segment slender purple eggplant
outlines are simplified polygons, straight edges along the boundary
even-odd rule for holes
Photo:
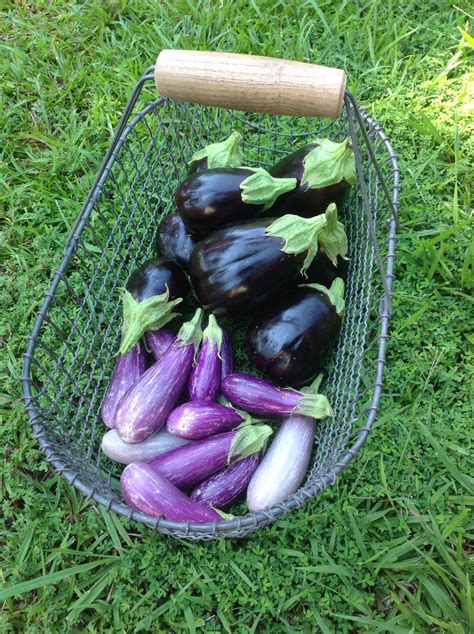
[[[110,428],[114,427],[115,412],[119,401],[129,388],[134,385],[143,374],[147,367],[147,357],[146,352],[142,343],[138,342],[139,343],[126,354],[120,354],[103,400],[101,408],[101,417],[106,426]]]
[[[309,463],[312,450],[316,425],[316,419],[296,414],[284,420],[276,434],[263,459],[250,480],[247,491],[247,505],[250,511],[260,511],[284,501],[288,496],[297,491],[304,479]]]
[[[179,213],[174,213],[164,217],[160,223],[157,232],[155,240],[155,250],[158,255],[162,255],[168,261],[175,262],[187,273],[192,252],[197,243],[197,238],[193,236],[185,226]]]
[[[261,459],[261,452],[248,457],[230,466],[200,483],[193,491],[190,498],[197,502],[221,509],[225,509],[242,496],[246,489]]]
[[[239,132],[234,131],[228,138],[221,142],[213,143],[194,153],[190,160],[188,173],[192,174],[203,170],[224,167],[239,167],[244,159],[241,145],[243,138]]]
[[[232,408],[213,402],[195,400],[178,406],[169,416],[167,422],[167,429],[170,434],[189,439],[200,439],[208,437],[218,433],[222,433],[234,429],[244,422],[244,418]]]
[[[221,352],[223,340],[223,332],[212,313],[208,321],[208,325],[203,333],[203,338],[201,348],[194,366],[191,373],[188,385],[188,392],[191,400],[215,401],[219,394],[221,386],[222,368]]]
[[[176,337],[170,330],[164,328],[160,330],[151,330],[146,333],[146,341],[155,359],[156,360],[160,359],[174,341],[175,341]]]
[[[211,475],[223,469],[231,463],[238,461],[261,451],[264,447],[268,438],[272,433],[272,429],[267,425],[244,424],[237,430],[216,435],[176,449],[152,460],[147,464],[179,488],[183,490],[188,490]]]
[[[276,387],[267,381],[244,373],[237,373],[227,376],[223,381],[222,386],[223,394],[234,406],[247,412],[264,415],[288,416],[294,414],[301,414],[318,419],[332,416],[332,409],[327,399],[324,395],[313,393],[313,386],[300,390]]]
[[[120,482],[123,496],[127,504],[131,507],[153,517],[165,517],[166,519],[185,522],[204,523],[222,521],[222,517],[211,508],[192,500],[157,472],[144,462],[135,462],[128,465],[123,471]]]
[[[154,363],[142,376],[136,384],[130,388],[122,398],[117,406],[115,418],[115,427],[122,440],[131,443],[141,442],[160,429],[175,405],[188,379],[191,369],[194,355],[198,348],[202,337],[202,331],[200,325],[202,310],[198,308],[192,320],[183,324],[174,342],[159,360]]]
[[[223,337],[221,351],[222,381],[227,375],[232,374],[234,362],[233,358],[233,354],[231,342],[229,334],[223,329]]]
[[[189,443],[190,441],[171,434],[164,430],[159,431],[140,443],[125,443],[113,428],[104,434],[101,445],[102,451],[112,460],[125,464],[138,461],[147,461],[157,456],[168,452],[178,447]]]

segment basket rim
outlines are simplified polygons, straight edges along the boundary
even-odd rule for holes
[[[93,185],[67,241],[64,256],[55,273],[38,314],[25,351],[22,376],[23,398],[33,432],[46,459],[63,478],[89,498],[129,519],[137,521],[163,533],[194,539],[244,536],[256,529],[264,526],[304,504],[308,499],[313,498],[335,482],[337,475],[348,466],[365,442],[375,420],[380,402],[390,315],[390,296],[382,298],[379,311],[380,327],[378,335],[377,370],[372,399],[365,424],[355,431],[356,439],[339,462],[335,464],[322,476],[310,484],[306,483],[297,491],[281,503],[259,512],[250,512],[230,520],[203,524],[180,522],[149,516],[107,496],[82,481],[79,475],[57,456],[54,448],[47,439],[41,422],[41,414],[33,404],[31,367],[38,336],[55,293],[71,258],[77,250],[77,242],[100,195],[102,186],[121,148],[135,125],[152,110],[162,103],[173,100],[160,97],[149,103],[131,119],[130,115],[145,81],[152,79],[151,75],[145,74],[137,83],[122,116],[119,126],[96,177]],[[381,124],[377,122],[364,110],[360,110],[362,120],[367,124],[368,130],[375,133],[385,146],[392,167],[393,181],[391,203],[395,212],[399,204],[400,172],[397,156]],[[388,222],[388,248],[385,273],[388,290],[390,294],[394,277],[395,244],[397,223],[393,214]],[[248,125],[258,128],[257,124],[247,121]]]

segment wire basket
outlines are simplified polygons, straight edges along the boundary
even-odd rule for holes
[[[141,91],[154,79],[150,67],[136,85],[93,186],[66,245],[65,254],[39,312],[25,355],[23,378],[24,398],[33,431],[48,461],[68,481],[87,496],[114,511],[172,536],[197,540],[225,537],[242,537],[297,508],[330,486],[361,448],[373,424],[380,401],[389,320],[399,186],[399,170],[396,156],[382,127],[357,107],[355,100],[346,90],[341,114],[334,119],[251,114],[160,97],[141,109],[136,108]],[[109,460],[99,449],[105,429],[100,417],[101,402],[115,363],[120,334],[121,308],[116,289],[124,286],[135,267],[154,254],[153,244],[156,227],[163,214],[174,212],[173,192],[186,173],[186,164],[194,151],[229,134],[233,129],[242,132],[247,164],[268,167],[291,150],[323,135],[339,142],[350,135],[354,148],[359,180],[346,207],[344,222],[348,236],[350,264],[346,292],[346,314],[324,389],[334,409],[334,418],[323,421],[316,435],[311,468],[302,487],[282,503],[262,512],[250,513],[231,520],[209,524],[189,524],[151,517],[127,507],[120,492],[119,479],[123,466]]]

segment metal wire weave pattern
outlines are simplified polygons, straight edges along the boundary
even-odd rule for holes
[[[365,114],[360,115],[352,96],[346,95],[344,113],[335,121],[245,114],[157,98],[131,119],[131,110],[148,75],[139,81],[122,119],[122,123],[67,244],[65,256],[55,276],[39,314],[25,356],[23,377],[24,397],[32,428],[49,462],[74,486],[106,507],[170,535],[191,539],[210,539],[222,536],[242,537],[298,507],[330,485],[360,449],[370,431],[379,405],[389,320],[399,182],[398,160],[380,125]],[[174,211],[173,192],[185,173],[187,161],[195,150],[228,134],[235,129],[242,131],[247,164],[268,166],[293,149],[323,135],[339,141],[350,135],[357,151],[360,179],[343,217],[349,241],[350,268],[346,292],[346,314],[325,388],[335,411],[334,419],[324,421],[317,432],[311,470],[303,487],[283,503],[259,513],[250,513],[229,521],[203,525],[176,522],[149,517],[124,505],[117,482],[123,465],[112,463],[99,449],[104,427],[100,419],[101,401],[114,365],[120,332],[121,308],[116,289],[124,286],[135,266],[153,254],[153,238],[161,215]]]

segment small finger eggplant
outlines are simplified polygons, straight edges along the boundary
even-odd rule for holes
[[[112,460],[125,464],[138,461],[147,461],[157,456],[168,452],[178,447],[189,443],[190,441],[162,430],[139,443],[127,443],[123,441],[114,429],[110,429],[103,437],[101,444],[102,451]]]
[[[139,341],[128,353],[119,355],[114,371],[108,385],[101,407],[101,417],[106,426],[110,428],[114,428],[115,411],[120,400],[130,387],[132,387],[144,373],[147,367],[147,356],[143,344]]]
[[[305,385],[321,371],[339,333],[344,307],[344,281],[337,277],[329,289],[316,284],[310,284],[296,288],[293,292],[255,318],[251,324],[247,334],[247,350],[249,359],[256,368],[266,374],[270,380],[280,384],[295,386]]]
[[[256,217],[260,213],[273,204],[279,195],[296,187],[296,178],[274,179],[264,168],[243,168],[220,168],[205,170],[190,176],[181,183],[175,193],[177,207],[185,226],[195,235],[202,237],[227,224]]]
[[[234,131],[228,138],[221,142],[211,144],[193,154],[190,161],[188,173],[191,174],[207,169],[226,167],[239,167],[242,163],[244,157],[241,147],[243,138],[239,132]]]
[[[202,310],[198,308],[192,320],[183,324],[174,342],[157,362],[156,361],[124,395],[118,404],[115,415],[115,427],[119,435],[125,442],[136,443],[143,441],[161,428],[166,421],[187,382],[195,353],[199,346],[202,336],[200,325]]]
[[[155,359],[156,360],[160,359],[176,338],[174,334],[170,330],[162,328],[161,330],[151,330],[146,333],[146,341]]]
[[[340,212],[349,193],[351,187],[356,181],[356,169],[353,149],[350,138],[340,143],[333,142],[328,139],[318,139],[313,143],[301,148],[283,159],[269,170],[272,176],[279,178],[296,178],[298,184],[292,191],[285,193],[277,199],[268,212],[273,215],[293,212],[305,217],[311,217],[324,212],[329,204],[335,203]]]
[[[232,347],[229,335],[227,331],[223,330],[223,339],[221,353],[222,379],[229,374],[232,374],[233,370],[233,354]]]
[[[234,429],[244,422],[244,418],[240,415],[232,408],[216,403],[204,401],[195,400],[178,406],[169,416],[167,422],[167,429],[169,433],[187,439],[200,439],[208,437],[218,433],[222,433]]]
[[[188,272],[189,262],[193,250],[198,240],[191,234],[185,226],[179,213],[175,213],[164,217],[159,224],[155,240],[155,250],[159,256],[162,254],[165,260],[173,262],[180,266],[186,272]]]
[[[197,245],[191,258],[190,273],[195,294],[202,305],[213,311],[248,311],[261,304],[307,269],[317,253],[319,244],[323,247],[327,256],[333,261],[340,255],[344,257],[347,251],[347,240],[343,226],[337,220],[337,211],[335,205],[330,205],[324,214],[308,219],[287,215],[275,220],[263,220],[240,224],[217,231]]]
[[[127,504],[131,507],[153,517],[164,517],[170,520],[198,523],[218,522],[223,520],[217,512],[203,504],[198,503],[192,500],[162,476],[145,463],[141,462],[133,462],[124,469],[120,482],[123,496]]]
[[[191,400],[215,401],[220,392],[222,373],[222,365],[221,354],[223,339],[223,332],[212,313],[209,317],[208,325],[203,333],[203,338],[201,348],[194,366],[191,372],[188,387],[189,396]]]

